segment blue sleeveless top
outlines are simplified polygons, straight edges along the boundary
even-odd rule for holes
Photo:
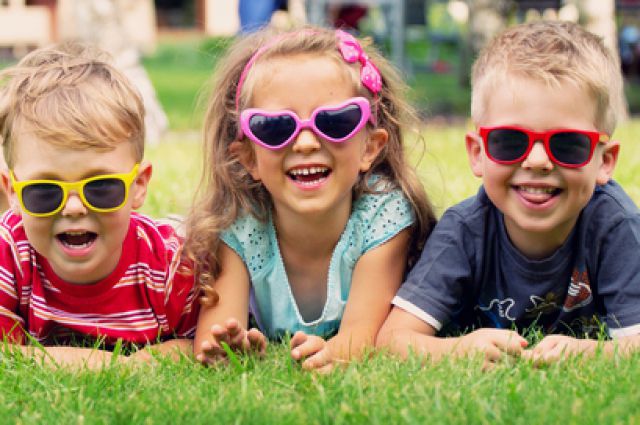
[[[353,203],[352,212],[331,257],[328,274],[326,302],[319,318],[308,322],[303,319],[292,293],[277,240],[277,236],[271,214],[265,223],[248,214],[241,217],[222,233],[221,239],[239,255],[245,264],[250,275],[251,285],[250,311],[254,316],[262,332],[271,339],[281,337],[288,332],[292,334],[299,330],[324,337],[337,333],[350,290],[353,270],[357,261],[363,254],[387,241],[414,222],[413,210],[401,191],[395,190],[387,193],[363,195]]]

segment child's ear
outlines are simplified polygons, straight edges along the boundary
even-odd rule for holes
[[[360,161],[360,171],[364,172],[368,171],[375,160],[387,143],[389,136],[387,130],[380,128],[378,128],[368,133],[369,138],[366,143],[364,151]]]
[[[131,186],[132,208],[137,209],[141,207],[144,203],[146,197],[148,185],[152,175],[152,165],[147,161],[143,161],[140,165],[138,171],[138,175],[134,181],[132,188]]]
[[[619,141],[610,141],[604,146],[602,154],[602,161],[599,168],[597,177],[596,182],[599,186],[607,183],[612,177],[617,162],[620,146]]]
[[[484,160],[483,155],[482,142],[480,137],[477,133],[473,132],[468,132],[465,137],[465,144],[468,156],[470,167],[473,173],[477,177],[483,177],[483,164]]]
[[[19,202],[16,194],[12,186],[9,174],[9,170],[5,168],[0,172],[1,186],[2,192],[0,195],[3,198],[0,204],[3,208],[6,204],[15,214],[19,215],[21,212]]]
[[[255,159],[253,151],[249,148],[241,141],[236,140],[229,145],[229,151],[232,157],[237,158],[238,160],[252,177],[254,180],[259,181],[260,177],[255,164]]]

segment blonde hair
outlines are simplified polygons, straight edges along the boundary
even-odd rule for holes
[[[131,143],[137,162],[142,159],[144,151],[144,107],[139,93],[123,74],[110,65],[108,56],[96,48],[76,43],[67,43],[33,51],[12,67],[0,72],[0,134],[7,164],[11,169],[15,163],[14,147],[20,140],[20,130],[26,127],[41,139],[56,145],[81,149],[112,150],[116,144],[126,141]]]
[[[585,91],[594,102],[595,109],[594,124],[598,130],[611,135],[624,110],[623,83],[618,59],[604,44],[601,38],[589,32],[576,24],[567,22],[547,22],[543,21],[519,25],[506,30],[496,37],[482,50],[473,67],[471,80],[472,88],[471,113],[474,123],[481,123],[492,92],[497,86],[505,83],[515,76],[536,80],[553,88],[565,83],[572,84]]]
[[[386,129],[389,134],[389,141],[368,172],[361,175],[353,190],[354,199],[365,193],[377,193],[377,188],[367,185],[371,174],[381,175],[381,184],[401,189],[411,204],[416,216],[413,232],[410,258],[415,258],[435,223],[435,216],[426,194],[414,170],[408,165],[404,152],[402,129],[416,127],[404,125],[416,119],[413,110],[402,97],[405,87],[391,65],[369,46],[364,47],[371,60],[379,69],[383,82],[381,91],[375,98],[360,82],[360,65],[345,62],[337,48],[336,31],[314,27],[309,27],[279,36],[268,30],[260,31],[236,42],[221,61],[214,76],[213,89],[205,117],[204,138],[203,172],[197,196],[187,222],[187,234],[186,251],[195,259],[203,288],[215,302],[216,296],[210,285],[220,272],[220,264],[216,255],[220,242],[219,233],[229,226],[242,214],[249,213],[262,220],[266,219],[272,205],[270,195],[259,182],[254,181],[238,159],[230,154],[229,147],[238,137],[238,112],[251,105],[251,88],[264,72],[260,73],[272,58],[302,54],[313,54],[333,59],[350,74],[357,93],[369,99],[377,116],[377,126]],[[245,66],[259,48],[266,45],[249,70],[241,89],[238,111],[236,108],[236,92],[239,80]]]

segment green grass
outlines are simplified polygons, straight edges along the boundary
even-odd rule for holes
[[[640,394],[637,390],[637,378],[640,374],[640,356],[623,361],[611,361],[598,358],[588,361],[573,360],[543,369],[534,369],[528,363],[502,364],[489,372],[480,372],[480,362],[473,360],[445,361],[437,365],[423,365],[414,358],[402,363],[380,355],[325,376],[305,372],[287,360],[287,352],[283,346],[271,346],[264,359],[242,358],[242,369],[227,367],[202,368],[187,359],[174,363],[162,360],[156,367],[133,368],[118,366],[98,372],[75,372],[45,369],[28,361],[5,358],[0,364],[0,415],[2,423],[39,424],[109,424],[113,423],[140,424],[189,423],[200,424],[398,424],[428,423],[447,424],[473,423],[484,424],[534,424],[561,423],[565,424],[640,423]]]

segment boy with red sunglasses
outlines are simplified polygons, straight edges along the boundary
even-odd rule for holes
[[[9,195],[10,209],[0,219],[0,337],[25,355],[62,365],[98,367],[111,362],[110,348],[122,341],[129,347],[156,344],[159,352],[190,351],[198,312],[197,293],[190,265],[181,261],[182,241],[172,228],[132,211],[142,206],[151,174],[151,165],[143,160],[144,142],[144,109],[139,95],[132,85],[97,52],[79,45],[70,44],[34,51],[0,75],[0,133],[8,168],[1,173],[2,188]],[[149,360],[149,352],[140,350],[120,360]],[[35,340],[44,347],[33,347]]]
[[[610,139],[622,105],[622,81],[617,59],[606,49],[599,38],[574,24],[541,22],[513,27],[496,38],[480,55],[472,71],[472,117],[478,131],[466,135],[466,148],[473,173],[484,181],[477,195],[449,209],[431,234],[420,259],[393,300],[394,307],[378,335],[378,344],[405,355],[411,350],[432,359],[481,352],[487,365],[506,356],[524,356],[538,363],[550,363],[576,354],[592,355],[600,345],[606,354],[631,352],[640,348],[640,265],[636,259],[640,249],[640,216],[634,203],[611,178],[618,157],[619,143]],[[546,336],[532,348],[523,336],[538,329]],[[598,341],[603,329],[612,340]]]

